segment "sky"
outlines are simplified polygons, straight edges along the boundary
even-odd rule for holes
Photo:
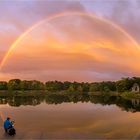
[[[140,23],[140,0],[0,0],[0,80],[8,80],[14,78],[26,79],[29,80],[34,79],[42,81],[54,80],[65,81],[72,81],[89,82],[100,81],[117,80],[123,77],[131,77],[140,75],[140,66],[139,62],[140,58],[140,39],[139,35],[140,29],[139,23]]]

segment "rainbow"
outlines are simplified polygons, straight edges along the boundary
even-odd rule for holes
[[[119,26],[115,24],[109,20],[99,17],[96,16],[92,14],[79,12],[69,12],[71,13],[65,12],[66,13],[62,13],[55,15],[53,15],[43,20],[42,20],[34,25],[28,29],[22,34],[18,37],[16,41],[12,44],[7,52],[3,58],[0,64],[0,71],[11,53],[17,46],[18,43],[23,39],[24,39],[25,36],[31,32],[36,28],[43,24],[44,22],[48,22],[54,19],[67,16],[71,15],[80,16],[94,18],[95,20],[99,20],[112,26],[116,29],[122,33],[127,37],[129,38],[127,39],[130,39],[137,48],[140,49],[139,46],[139,44],[134,40],[132,36],[129,35],[131,34],[129,34],[123,29]]]

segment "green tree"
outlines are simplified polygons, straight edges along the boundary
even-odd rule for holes
[[[31,82],[31,89],[34,90],[43,90],[45,86],[44,87],[44,83],[41,82],[36,80],[29,81]]]
[[[63,83],[58,81],[49,81],[45,83],[45,86],[48,91],[58,91],[63,90]]]
[[[81,85],[83,89],[84,92],[89,92],[90,85],[91,84],[82,82]]]
[[[4,81],[0,81],[0,90],[7,90],[8,89],[7,84],[8,83]]]
[[[123,78],[123,79],[116,82],[116,88],[118,92],[122,92],[131,90],[131,89],[133,85],[137,80],[133,78]]]
[[[21,84],[19,85],[21,85],[21,89],[24,90],[33,90],[34,87],[32,85],[32,81],[23,80],[22,82],[21,80]]]
[[[43,90],[45,86],[43,85],[45,84],[39,81],[33,80],[29,81],[25,80],[21,81],[20,79],[13,79],[9,81],[8,84],[8,89],[11,90]]]
[[[65,81],[63,84],[63,90],[68,90],[69,86],[70,88],[71,82]]]
[[[93,92],[100,91],[100,87],[99,83],[91,83],[89,89],[90,92]]]
[[[72,92],[75,91],[74,85],[72,84],[71,84],[68,89],[68,91]]]
[[[8,84],[8,89],[11,90],[20,90],[21,89],[20,85],[21,81],[20,79],[13,79],[9,81]]]
[[[77,91],[82,92],[83,92],[83,88],[80,84],[77,88]]]

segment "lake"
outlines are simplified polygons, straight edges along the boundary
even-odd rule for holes
[[[101,138],[108,139],[140,139],[140,114],[139,110],[140,106],[138,100],[129,101],[121,99],[116,99],[116,97],[107,98],[99,97],[92,97],[92,99],[85,101],[69,102],[65,101],[60,103],[60,101],[56,103],[54,98],[49,101],[45,99],[41,98],[29,97],[7,98],[1,97],[0,100],[0,111],[1,115],[0,124],[1,127],[0,132],[0,139],[4,138],[7,139],[67,139],[103,139]],[[16,122],[15,126],[17,133],[14,137],[8,136],[5,134],[2,128],[2,118],[9,116]],[[111,99],[113,103],[109,102]]]

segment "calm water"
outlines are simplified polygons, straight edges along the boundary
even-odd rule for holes
[[[139,101],[125,101],[121,99],[114,99],[115,104],[113,103],[108,103],[111,105],[108,105],[104,102],[108,102],[110,101],[104,100],[102,96],[101,99],[92,98],[92,101],[80,102],[75,103],[71,102],[63,102],[56,104],[53,98],[49,103],[48,99],[47,102],[44,100],[35,98],[31,99],[32,98],[16,99],[18,100],[12,98],[10,99],[1,98],[1,106],[0,104],[1,117],[5,116],[9,116],[16,121],[15,126],[17,130],[16,136],[10,137],[6,136],[1,126],[0,132],[0,139],[4,138],[9,139],[68,139],[102,139],[100,138],[109,139],[116,139],[114,138],[121,139],[140,139],[140,122]],[[2,124],[2,119],[0,119],[0,127]],[[17,103],[14,101],[20,101],[22,104]]]

